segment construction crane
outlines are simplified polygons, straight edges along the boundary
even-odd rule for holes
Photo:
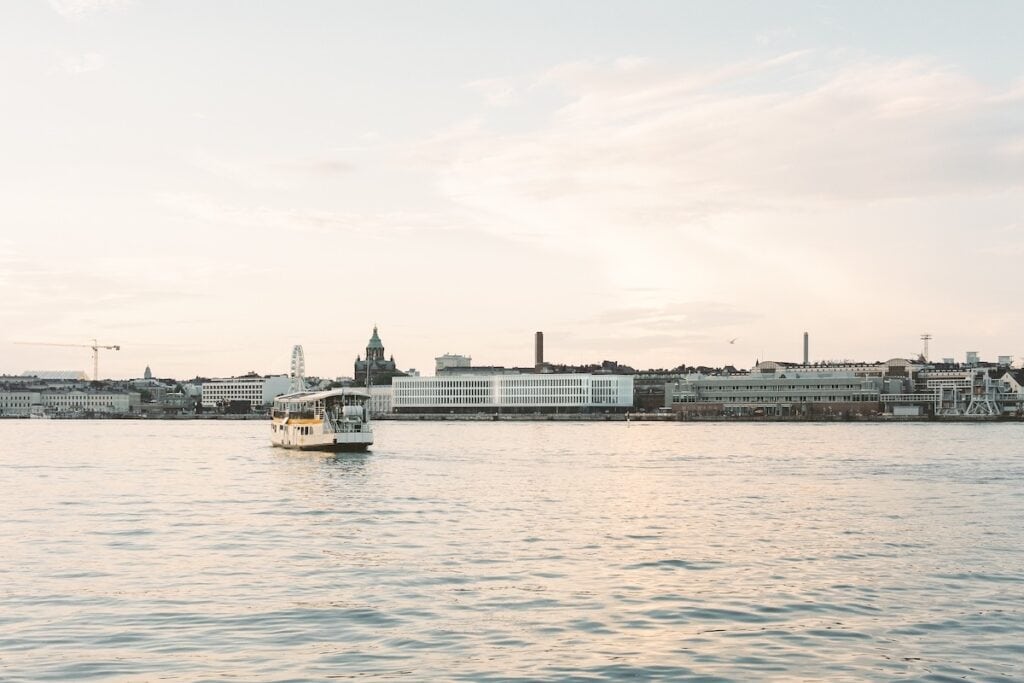
[[[93,363],[93,381],[99,381],[98,361],[100,349],[111,350],[120,350],[120,345],[100,345],[96,339],[92,339],[92,344],[75,344],[57,343],[35,342],[15,342],[16,344],[38,346],[48,346],[69,347],[88,348],[92,349]]]

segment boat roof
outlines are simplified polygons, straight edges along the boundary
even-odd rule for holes
[[[339,388],[325,391],[313,392],[296,392],[279,396],[274,400],[279,401],[302,402],[315,402],[324,400],[331,397],[335,397],[347,395],[360,396],[366,398],[370,397],[366,389],[346,388]]]

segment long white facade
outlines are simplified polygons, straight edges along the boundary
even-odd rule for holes
[[[22,417],[30,415],[33,406],[42,406],[48,414],[75,413],[90,411],[94,413],[125,414],[132,412],[133,404],[138,408],[139,394],[130,392],[108,391],[56,390],[54,391],[0,391],[0,416],[13,416]]]
[[[481,411],[501,409],[524,410],[618,410],[633,406],[633,377],[629,375],[600,375],[579,373],[519,374],[494,373],[455,375],[439,377],[403,377],[393,379],[392,407],[397,412],[403,412],[476,409]]]
[[[128,392],[96,392],[71,391],[67,392],[42,392],[41,397],[42,406],[58,413],[68,412],[89,411],[108,413],[123,414],[130,412],[131,396]]]
[[[776,374],[773,367],[769,372],[757,372],[732,375],[712,375],[692,374],[666,386],[667,406],[684,413],[692,412],[705,413],[711,408],[716,412],[739,415],[761,410],[773,415],[789,415],[828,412],[833,408],[841,411],[852,410],[851,406],[863,406],[863,412],[869,412],[879,404],[882,380],[876,377],[862,376],[849,372],[794,371],[790,369]]]
[[[202,405],[206,408],[210,408],[233,401],[249,401],[251,406],[270,406],[276,397],[288,393],[291,381],[288,375],[274,375],[270,376],[247,376],[231,378],[215,379],[202,383]]]

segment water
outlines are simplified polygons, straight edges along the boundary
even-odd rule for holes
[[[1024,678],[1024,425],[377,423],[378,445],[370,454],[329,457],[270,449],[266,422],[0,421],[0,680],[466,680],[1008,680]]]

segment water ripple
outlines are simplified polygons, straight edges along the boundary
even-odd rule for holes
[[[7,681],[124,680],[206,681],[407,680],[501,681],[1024,680],[1024,458],[1020,425],[699,424],[381,423],[373,453],[324,457],[269,449],[263,423],[0,421],[0,460],[0,679]]]

